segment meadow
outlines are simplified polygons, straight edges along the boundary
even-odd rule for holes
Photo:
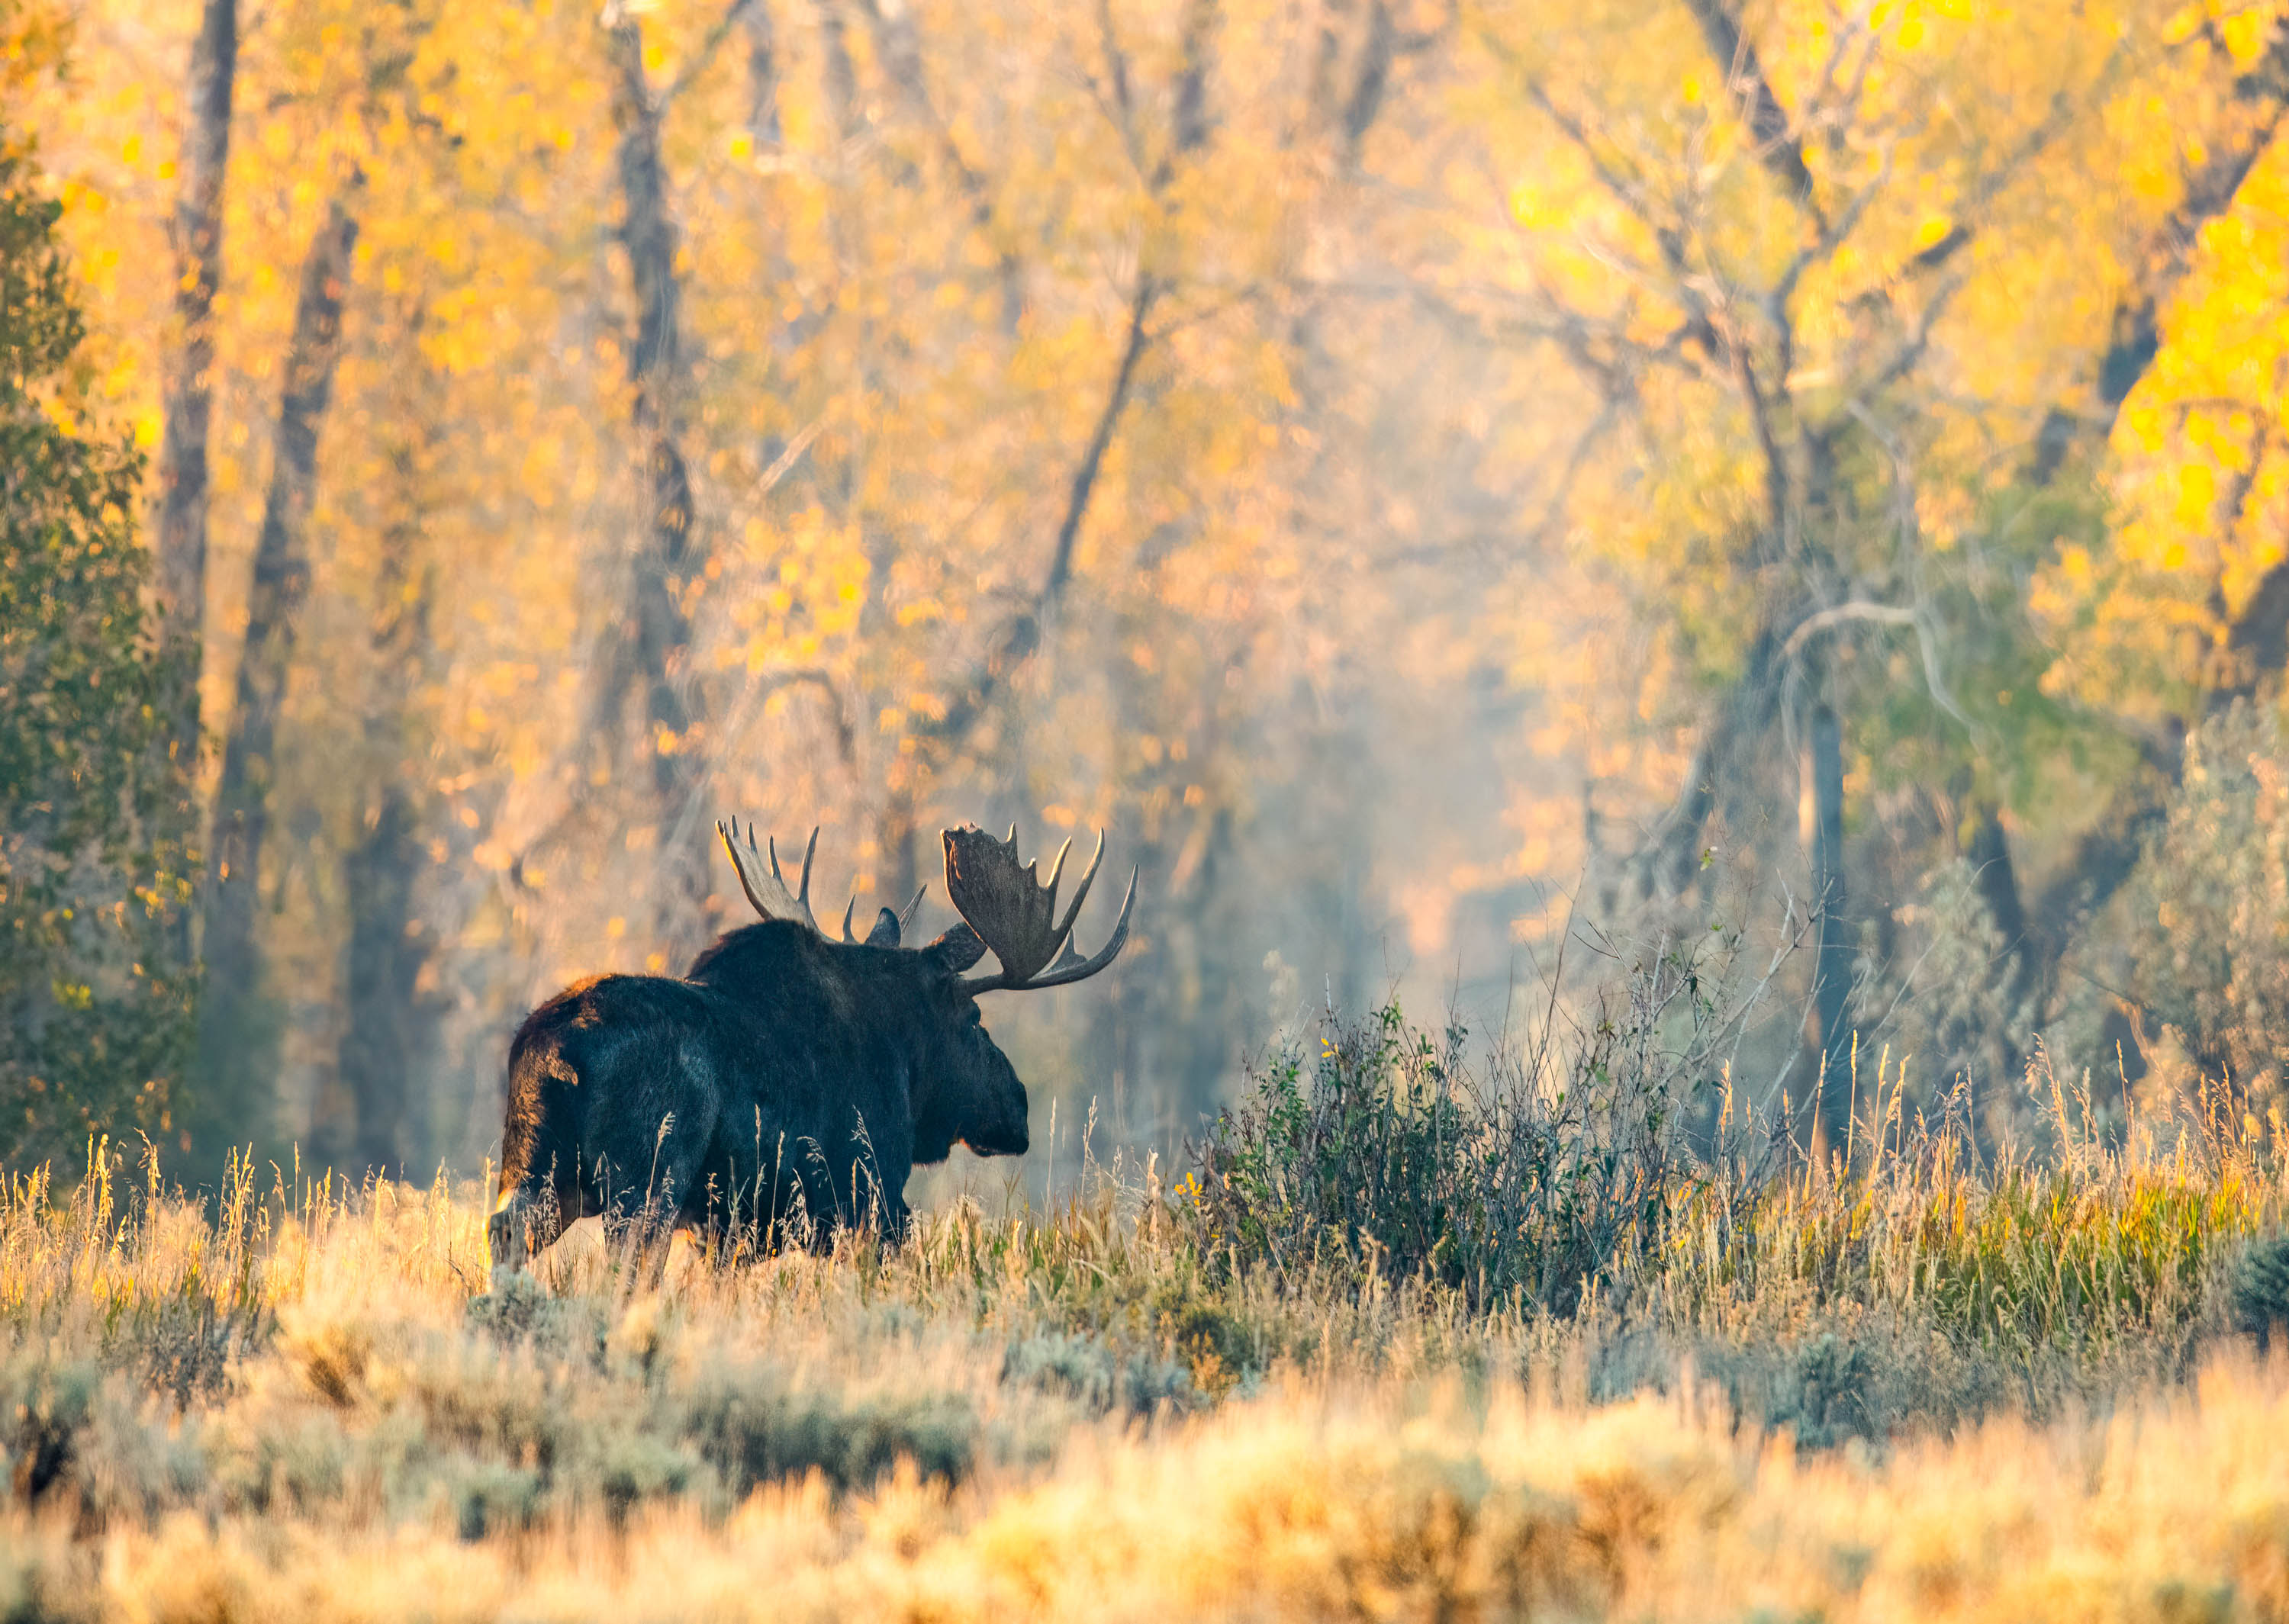
[[[1996,1158],[1964,1132],[1869,1102],[1871,1145],[1768,1168],[1622,1133],[1613,1100],[1489,1150],[1487,1069],[1415,1087],[1440,1052],[1395,1019],[1324,1034],[1297,1061],[1268,1066],[1177,1179],[1153,1162],[1089,1166],[1043,1211],[1010,1186],[941,1201],[900,1248],[846,1233],[828,1253],[760,1257],[577,1229],[529,1275],[489,1274],[481,1185],[336,1182],[243,1166],[218,1198],[193,1202],[112,1145],[72,1175],[18,1174],[0,1206],[0,1410],[12,1492],[0,1527],[0,1608],[9,1619],[1376,1618],[2280,1618],[2289,1607],[2289,1358],[2273,1328],[2289,1311],[2288,1198],[2276,1125],[2195,1109],[2107,1141],[2065,1091],[2052,1092],[2054,1143]],[[1551,1176],[1548,1202],[1505,1209],[1514,1257],[1562,1232],[1605,1238],[1568,1291],[1404,1252],[1402,1220],[1455,1166],[1489,1189],[1526,1144],[1543,1167],[1622,1166],[1605,1184]],[[1414,1189],[1361,1195],[1368,1166],[1424,1170]],[[1415,1133],[1440,1135],[1440,1160],[1408,1159]]]
[[[2289,0],[1966,6],[1957,0],[0,0],[0,1623],[29,1619],[2289,1619]],[[1088,990],[1021,999],[1038,930],[994,935],[993,1038],[1031,1084],[1032,1158],[925,1176],[913,1234],[789,1248],[582,1227],[526,1272],[494,1272],[484,1240],[510,1032],[551,990],[598,973],[674,973],[762,897],[706,835],[723,813],[802,861],[798,909],[856,918],[937,933],[985,891],[970,824],[1111,853],[1088,943],[1130,866],[1136,940]],[[821,1054],[921,1049],[896,1000],[832,998]],[[1502,1037],[1415,1026],[1376,992],[1501,1014]],[[849,1121],[841,1060],[778,1087]]]

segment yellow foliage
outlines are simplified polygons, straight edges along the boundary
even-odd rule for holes
[[[2101,5],[1774,1],[1742,13],[1786,137],[1757,126],[1741,62],[1718,60],[1694,7],[1648,0],[1309,8],[1252,0],[1216,6],[1199,139],[1179,139],[1188,16],[1179,0],[769,7],[769,53],[717,4],[626,4],[661,123],[677,246],[682,376],[659,410],[695,477],[690,569],[672,588],[692,623],[696,726],[671,738],[599,713],[595,681],[626,636],[626,562],[651,513],[633,419],[640,327],[628,282],[605,33],[595,4],[282,0],[243,38],[217,320],[209,713],[224,712],[303,255],[329,202],[355,186],[361,230],[345,362],[322,444],[329,567],[314,625],[367,625],[393,549],[417,535],[435,653],[407,697],[445,776],[478,774],[489,855],[548,840],[585,853],[632,813],[599,738],[678,751],[763,818],[845,820],[870,841],[977,790],[1025,736],[1025,804],[1120,804],[1176,830],[1164,867],[1268,770],[1240,718],[1296,693],[1430,692],[1483,671],[1533,695],[1521,772],[1471,876],[1572,876],[1588,856],[1583,807],[1647,827],[1672,796],[1711,690],[1737,677],[1774,614],[1956,587],[2011,598],[2058,647],[2045,693],[2133,713],[2206,671],[2221,625],[2282,555],[2289,480],[2289,155],[2269,143],[2227,208],[2181,242],[2171,222],[2265,116],[2246,80],[2280,41],[2277,4],[2134,0]],[[17,69],[55,42],[11,39],[8,95],[57,178],[92,319],[92,402],[153,444],[174,318],[171,232],[195,0],[85,0],[68,81]],[[2015,534],[1998,511],[2049,424],[2110,419],[2110,537]],[[368,691],[359,638],[306,638],[291,792],[338,830],[363,816],[355,728],[327,726],[326,701]],[[2164,289],[2157,351],[2126,402],[2098,399],[2115,323],[2148,286]],[[1841,498],[1775,506],[1771,450],[1850,444]],[[571,962],[601,919],[504,891],[486,904]],[[1350,133],[1354,68],[1380,19],[1394,31],[1383,100]],[[1007,732],[941,725],[1007,676]],[[1037,616],[1046,658],[996,672],[997,651]],[[315,929],[292,951],[318,986],[339,946]],[[1107,411],[1136,320],[1137,358],[1117,415]]]

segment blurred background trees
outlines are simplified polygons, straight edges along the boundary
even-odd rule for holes
[[[116,717],[116,760],[177,762],[198,822],[47,826],[9,800],[10,907],[27,896],[19,841],[165,878],[153,984],[205,965],[196,1053],[167,1063],[166,1135],[190,1168],[248,1139],[345,1167],[475,1166],[497,1131],[499,1055],[522,1010],[576,973],[674,967],[743,912],[707,833],[732,808],[788,837],[820,822],[823,881],[871,909],[932,878],[941,824],[1017,822],[1032,845],[1097,826],[1144,872],[1130,962],[1111,983],[992,1015],[1028,1077],[1112,1139],[1167,1147],[1222,1095],[1240,1054],[1316,1003],[1454,1002],[1482,1028],[1561,959],[1721,919],[1802,945],[1742,1066],[1824,1130],[1847,1108],[1854,1045],[1911,1055],[1918,1087],[1972,1077],[1988,1133],[2013,1133],[2019,1072],[2039,1050],[2098,1069],[2126,1111],[2151,1055],[2272,1076],[2245,1011],[2269,1004],[2289,903],[2201,904],[2221,944],[2188,958],[2173,874],[2219,896],[2275,868],[2272,712],[2289,643],[2281,413],[2289,49],[2277,6],[2221,0],[2004,10],[1951,3],[1127,0],[1062,7],[841,0],[441,5],[431,0],[18,0],[7,129],[36,141],[89,330],[72,364],[70,422],[115,426],[153,457],[106,537],[141,527],[152,560],[116,565],[152,607],[104,623],[140,683],[192,649],[200,676]]]

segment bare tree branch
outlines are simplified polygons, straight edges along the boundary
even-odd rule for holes
[[[1003,691],[1016,672],[1038,649],[1071,581],[1073,551],[1090,509],[1103,463],[1131,398],[1138,366],[1151,341],[1150,319],[1167,290],[1165,281],[1146,263],[1140,263],[1131,293],[1127,326],[1113,378],[1074,474],[1042,585],[1029,606],[1009,619],[981,663],[956,689],[941,717],[916,727],[917,734],[944,742],[964,738]],[[1210,63],[1210,46],[1218,15],[1216,0],[1188,0],[1182,28],[1183,46],[1171,102],[1176,110],[1169,151],[1153,171],[1152,190],[1160,192],[1174,179],[1178,158],[1200,149],[1210,137],[1206,84]]]
[[[1073,479],[1042,585],[1031,604],[1006,625],[984,662],[950,701],[943,716],[918,726],[915,731],[940,740],[965,737],[1023,663],[1039,648],[1045,626],[1053,619],[1071,578],[1073,550],[1090,508],[1103,462],[1130,397],[1137,367],[1149,341],[1147,323],[1161,286],[1149,272],[1140,270],[1130,304],[1128,326],[1115,374]]]
[[[760,0],[733,0],[725,14],[714,25],[667,88],[658,95],[658,107],[664,112],[694,82],[706,71],[734,28],[739,25],[746,13]]]
[[[1814,194],[1814,186],[1791,120],[1773,90],[1757,52],[1726,0],[1683,0],[1699,24],[1711,52],[1743,105],[1746,120],[1762,161],[1794,200],[1798,201],[1824,234],[1828,226]]]
[[[857,0],[870,24],[881,63],[915,122],[933,139],[969,205],[973,227],[988,238],[995,252],[1003,296],[1002,325],[1005,332],[1015,332],[1024,314],[1025,291],[1021,265],[1011,247],[995,241],[995,203],[985,177],[969,163],[938,110],[929,91],[913,15],[904,4],[883,5],[880,0]]]
[[[1847,623],[1862,622],[1912,626],[1918,624],[1917,611],[1910,608],[1856,600],[1814,612],[1798,622],[1783,644],[1781,651],[1783,659],[1793,658],[1814,637]]]

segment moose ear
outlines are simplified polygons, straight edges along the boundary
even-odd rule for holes
[[[921,951],[938,958],[954,975],[966,971],[977,963],[985,951],[985,944],[967,923],[955,925]]]
[[[875,921],[865,939],[865,945],[894,948],[900,945],[901,927],[897,914],[887,906],[879,910]]]

